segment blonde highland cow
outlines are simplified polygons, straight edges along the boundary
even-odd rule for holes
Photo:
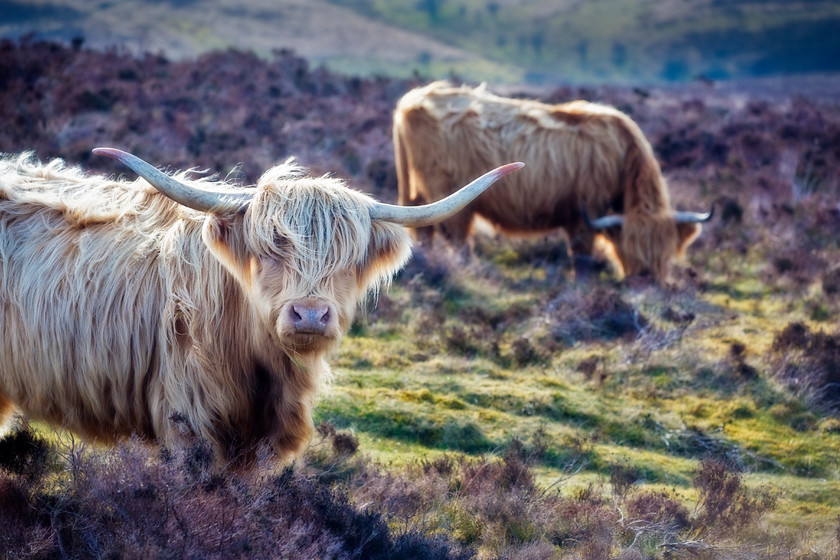
[[[0,421],[16,410],[31,418],[62,426],[87,437],[105,442],[133,434],[171,446],[185,433],[210,441],[221,463],[249,464],[261,442],[270,445],[282,461],[297,455],[313,432],[311,411],[319,383],[328,373],[327,356],[350,326],[357,304],[401,267],[410,254],[410,239],[404,227],[428,225],[451,216],[499,177],[520,166],[516,163],[489,173],[442,203],[413,209],[382,204],[332,178],[312,178],[292,162],[270,169],[253,188],[235,188],[220,182],[171,177],[128,153],[105,147],[94,152],[120,160],[144,178],[130,181],[91,176],[58,160],[42,165],[30,154],[3,157],[0,166]]]

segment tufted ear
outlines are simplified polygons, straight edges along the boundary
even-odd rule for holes
[[[411,239],[405,227],[387,222],[375,220],[371,224],[371,234],[367,252],[366,261],[362,271],[365,275],[360,280],[364,287],[384,281],[386,282],[403,267],[411,253]]]
[[[241,226],[241,217],[228,217],[210,216],[205,222],[202,233],[202,237],[209,250],[243,287],[246,291],[251,292],[253,280],[256,274],[258,264],[256,259],[249,254],[241,237],[238,233],[242,229],[236,227],[237,224]]]

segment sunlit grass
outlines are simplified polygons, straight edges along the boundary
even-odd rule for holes
[[[444,264],[448,274],[441,285],[429,285],[413,270],[403,275],[386,295],[387,318],[374,311],[345,339],[334,366],[338,376],[317,407],[317,418],[354,431],[370,457],[397,470],[447,453],[492,457],[516,439],[528,443],[538,432],[548,450],[535,468],[539,485],[569,493],[591,484],[610,489],[610,473],[617,468],[632,471],[637,488],[674,491],[689,508],[697,498],[691,480],[701,458],[713,455],[735,461],[745,472],[745,484],[777,492],[779,505],[771,519],[780,526],[826,532],[840,511],[840,501],[822,494],[837,492],[840,434],[824,427],[826,415],[790,393],[772,377],[774,337],[791,322],[814,324],[805,315],[806,308],[796,296],[768,281],[759,262],[743,267],[735,277],[714,277],[706,290],[678,291],[649,287],[635,288],[601,279],[573,281],[566,273],[551,275],[516,255],[517,247],[503,246],[464,266]],[[567,325],[583,320],[601,320],[596,316],[573,316],[593,312],[587,305],[596,290],[629,303],[648,323],[633,335],[614,336],[607,331],[576,331]]]

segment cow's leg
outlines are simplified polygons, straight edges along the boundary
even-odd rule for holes
[[[587,228],[575,231],[569,235],[569,243],[568,248],[572,278],[574,281],[579,276],[585,277],[599,268],[594,257],[595,239],[595,232]]]
[[[584,255],[591,257],[593,253],[595,234],[590,230],[578,230],[570,234],[570,250],[573,255],[581,256]]]
[[[574,265],[575,261],[575,251],[573,250],[571,238],[567,234],[566,243],[566,251],[568,262],[568,272],[572,282],[574,282],[576,278],[575,267]]]

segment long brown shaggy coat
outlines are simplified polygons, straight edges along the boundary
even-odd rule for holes
[[[596,233],[586,223],[582,214],[584,207],[592,217],[623,213],[624,227],[607,229],[603,234],[614,252],[619,269],[628,275],[649,271],[661,280],[667,276],[669,262],[679,256],[700,231],[698,223],[682,224],[674,220],[668,190],[650,145],[637,124],[625,114],[612,107],[581,101],[552,105],[530,100],[502,98],[483,88],[454,87],[443,81],[409,91],[398,103],[394,117],[394,138],[400,205],[418,205],[440,199],[454,190],[464,179],[506,161],[523,161],[527,166],[502,180],[500,185],[484,194],[457,216],[437,226],[451,241],[462,245],[469,235],[475,214],[483,217],[507,234],[526,234],[562,228],[568,233],[574,253],[592,254]],[[419,234],[426,241],[432,236],[431,227]]]

